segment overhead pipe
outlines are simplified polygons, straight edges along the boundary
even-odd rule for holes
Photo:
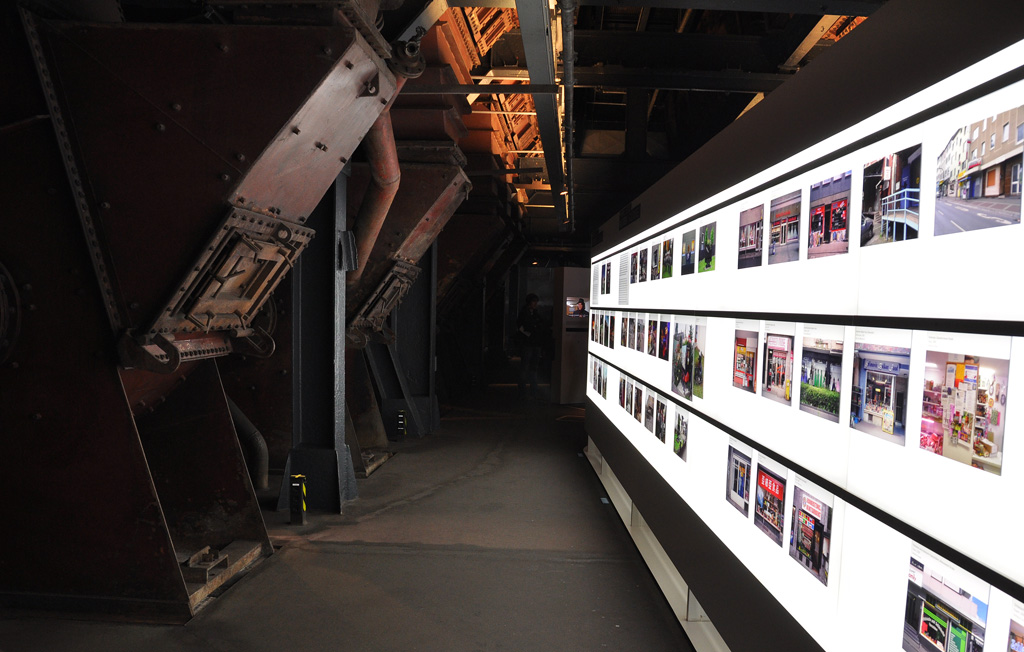
[[[576,7],[576,0],[560,0],[559,4],[562,18],[563,66],[562,82],[565,90],[563,127],[564,127],[567,218],[569,232],[576,232],[573,163],[574,142],[573,135],[574,128],[573,119],[574,67],[576,56],[574,48],[574,14]]]
[[[418,34],[416,38],[407,42],[396,42],[393,46],[393,56],[388,65],[396,76],[396,91],[388,104],[362,140],[370,166],[371,180],[356,216],[354,231],[357,254],[357,267],[347,277],[348,284],[353,285],[360,280],[369,258],[399,187],[401,175],[390,110],[392,104],[399,94],[407,79],[419,77],[426,68],[425,61],[420,51],[419,40],[423,34]]]

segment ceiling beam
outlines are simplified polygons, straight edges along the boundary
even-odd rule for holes
[[[553,44],[551,31],[552,21],[547,0],[516,0],[515,5],[520,23],[525,59],[532,85],[555,85],[555,68]],[[539,94],[534,96],[537,123],[545,158],[549,163],[549,180],[553,188],[563,188],[564,182],[561,161],[563,160],[557,98],[555,94]],[[565,214],[565,198],[557,194],[554,201],[561,213]]]
[[[637,68],[618,66],[594,66],[584,67],[576,66],[575,71],[575,87],[639,88],[717,92],[746,92],[751,93],[770,92],[793,76],[788,73],[774,73],[746,72],[739,70],[704,71],[692,70]],[[509,77],[514,77],[523,69],[503,67],[492,71],[499,78],[507,73]],[[521,86],[512,85],[507,88],[517,89]]]
[[[835,14],[854,16],[868,16],[884,4],[884,0],[579,0],[578,5],[584,6],[639,7],[733,11],[806,14],[815,15]],[[514,0],[449,0],[449,6],[474,7],[516,8],[517,4]]]

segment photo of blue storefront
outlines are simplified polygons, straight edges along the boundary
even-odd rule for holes
[[[902,446],[905,442],[905,427],[910,356],[910,348],[862,343],[856,343],[853,362],[853,378],[850,420],[851,427]]]

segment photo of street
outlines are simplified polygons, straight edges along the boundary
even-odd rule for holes
[[[707,272],[715,270],[716,236],[716,221],[700,228],[700,240],[698,268],[698,272]]]
[[[688,231],[682,236],[680,258],[680,275],[685,275],[695,273],[696,250],[695,243],[696,235],[696,231]]]
[[[810,189],[810,205],[808,239],[808,259],[846,253],[849,249],[848,231],[847,226],[852,170],[813,184]]]
[[[768,264],[775,264],[799,260],[800,219],[801,203],[801,191],[798,190],[772,200],[770,206],[770,238]]]
[[[978,116],[978,120],[956,130],[945,144],[936,162],[936,188],[935,235],[942,235],[1019,224],[1021,216],[1022,157],[1024,153],[1024,105],[993,115]]]

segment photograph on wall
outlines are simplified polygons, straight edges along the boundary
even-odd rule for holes
[[[851,380],[850,425],[855,429],[901,446],[905,445],[909,370],[912,333],[908,331],[868,328],[858,328],[855,337]]]
[[[673,347],[671,367],[671,388],[674,393],[689,401],[692,397],[692,392],[694,352],[695,326],[691,320],[677,317],[675,321],[675,328],[673,338]]]
[[[795,352],[794,324],[788,323],[766,322],[765,331],[762,373],[762,396],[788,406],[792,406],[793,384],[793,372]]]
[[[662,442],[666,442],[667,420],[667,403],[659,396],[656,403],[655,424],[655,436]]]
[[[1024,652],[1024,604],[1014,599],[1011,606],[1011,615],[1009,637],[1007,648],[1007,652]]]
[[[625,402],[626,380],[624,377],[620,375],[619,384],[619,404],[621,408],[625,408]]]
[[[658,342],[658,320],[651,318],[648,323],[648,330],[647,351],[650,356],[657,356]]]
[[[634,384],[632,380],[627,380],[626,384],[626,388],[624,408],[628,414],[633,414],[634,389]]]
[[[661,274],[662,278],[667,279],[673,277],[674,261],[674,238],[668,238],[662,244],[662,269]]]
[[[741,269],[759,266],[762,264],[763,219],[764,208],[763,204],[750,209],[740,212],[738,251],[738,268]]]
[[[849,252],[848,228],[848,214],[851,191],[852,170],[826,179],[812,185],[809,194],[808,244],[807,257],[811,259],[845,253]]]
[[[600,393],[603,399],[607,399],[608,373],[608,365],[603,363],[602,362],[601,369],[601,384]]]
[[[643,414],[643,387],[638,383],[635,387],[633,413],[634,417],[638,422],[642,422]]]
[[[630,349],[635,349],[636,327],[636,319],[634,316],[630,316],[627,321],[627,338],[626,347]]]
[[[704,377],[707,325],[707,317],[696,317],[694,331],[695,332],[693,358],[693,371],[692,392],[694,397],[704,399]]]
[[[607,280],[608,269],[606,265],[601,265],[600,270],[600,294],[606,294],[607,292],[606,287],[608,279]]]
[[[972,121],[953,131],[936,161],[935,235],[942,235],[1019,224],[1021,216],[1022,153],[1024,153],[1024,106],[1011,107],[997,107],[1005,110],[973,116]]]
[[[844,330],[842,326],[805,325],[802,344],[800,410],[804,411],[834,422],[839,422],[843,344]]]
[[[800,221],[801,203],[801,191],[797,190],[790,193],[774,199],[770,203],[770,237],[768,259],[768,264],[774,264],[799,260]]]
[[[638,252],[633,251],[630,256],[630,284],[636,283],[638,279]]]
[[[864,167],[860,243],[864,246],[914,239],[918,237],[920,214],[921,145],[919,144],[866,163]]]
[[[639,261],[638,282],[647,282],[648,256],[648,251],[645,246],[639,252]]]
[[[620,346],[625,347],[627,344],[627,339],[628,335],[627,330],[627,325],[628,319],[624,316],[622,316],[621,319],[619,331],[620,331],[620,338],[619,340]]]
[[[735,440],[731,440],[727,458],[727,475],[726,500],[746,517],[749,512],[749,494],[753,478],[753,471],[751,459],[751,449],[741,444]]]
[[[782,547],[785,520],[784,515],[787,470],[762,454],[759,458],[757,469],[754,508],[754,523],[759,529],[778,545]]]
[[[698,272],[707,272],[715,270],[716,237],[717,223],[713,222],[699,228],[698,258]]]
[[[908,652],[977,652],[984,648],[988,612],[991,589],[990,585],[917,544],[913,542],[909,561],[907,598],[904,613],[902,649]]]
[[[614,348],[615,342],[615,325],[616,319],[614,315],[609,315],[608,320],[609,320],[608,343],[609,348]]]
[[[759,333],[756,329],[760,327],[757,321],[749,320],[737,320],[734,341],[732,365],[733,386],[752,393],[756,391],[757,373],[757,354]]]
[[[696,231],[692,230],[685,233],[681,239],[680,262],[680,275],[686,275],[695,273],[696,253]]]
[[[659,329],[659,351],[658,355],[660,359],[665,360],[669,359],[671,325],[669,321],[664,320],[660,322]]]
[[[797,475],[794,487],[789,549],[790,556],[827,587],[831,544],[833,496]]]
[[[589,297],[566,297],[565,302],[566,317],[570,317],[576,319],[585,319],[590,312],[590,302]]]
[[[1009,337],[992,338],[1006,341],[1004,348],[1006,357],[982,356],[976,353],[927,350],[925,358],[924,383],[920,440],[920,448],[944,457],[1001,476],[1003,447],[1006,421],[1006,403],[1009,362]]]
[[[646,340],[646,332],[645,321],[642,317],[637,317],[636,322],[636,341],[635,343],[637,351],[642,353],[644,351]]]
[[[648,392],[644,414],[644,423],[649,432],[654,432],[655,412],[655,398],[652,392]]]
[[[675,410],[675,423],[673,443],[673,452],[685,462],[687,457],[687,447],[688,435],[689,417],[687,412],[682,408],[676,405]]]
[[[661,244],[658,243],[651,246],[651,251],[650,258],[651,262],[650,279],[653,281],[661,278]]]

